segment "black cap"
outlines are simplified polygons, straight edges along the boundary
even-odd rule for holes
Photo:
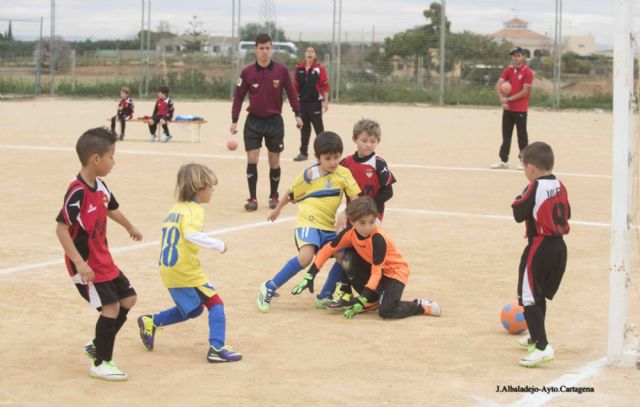
[[[525,53],[524,49],[521,47],[517,46],[517,47],[512,48],[509,54],[512,55],[516,53],[520,53],[524,55]]]

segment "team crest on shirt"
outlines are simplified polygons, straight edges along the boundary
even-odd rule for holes
[[[373,168],[369,167],[365,170],[365,175],[369,178],[371,178],[373,176],[374,172]]]
[[[273,80],[273,84],[274,88],[279,88],[280,84],[280,80]]]
[[[102,202],[106,208],[107,206],[108,208],[108,197],[104,194],[102,194]]]
[[[523,76],[522,74],[519,74],[518,77],[519,80],[522,80]]]

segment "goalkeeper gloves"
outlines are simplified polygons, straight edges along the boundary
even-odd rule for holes
[[[354,316],[363,311],[365,306],[368,301],[366,297],[362,295],[361,295],[353,299],[352,300],[352,304],[350,308],[346,311],[344,312],[344,316],[349,319],[352,319]]]
[[[310,293],[314,293],[314,279],[315,275],[314,275],[309,272],[307,272],[299,282],[292,288],[291,292],[293,295],[297,295],[301,293],[306,289],[308,289]]]

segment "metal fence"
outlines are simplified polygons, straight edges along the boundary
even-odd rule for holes
[[[254,55],[248,53],[236,64],[233,56],[202,53],[166,53],[155,51],[145,54],[138,50],[106,50],[75,52],[72,45],[56,40],[55,81],[56,94],[101,97],[117,97],[120,86],[127,85],[135,92],[146,79],[150,90],[149,97],[154,97],[153,89],[162,84],[170,86],[173,96],[189,98],[213,98],[228,99],[239,67],[254,62]],[[382,55],[382,44],[361,43],[342,44],[339,73],[333,60],[331,43],[314,43],[320,62],[327,67],[332,79],[333,97],[346,102],[399,102],[437,104],[440,99],[440,69],[438,49],[429,50],[427,55],[402,58],[398,57],[387,58]],[[445,84],[442,99],[445,104],[496,105],[494,86],[503,68],[511,63],[509,55],[495,57],[485,56],[470,58],[465,50],[448,47],[446,51],[444,70]],[[606,55],[578,56],[574,54],[564,54],[562,60],[560,86],[560,107],[610,109],[612,88],[612,58]],[[41,65],[42,87],[46,89],[50,84],[50,60],[46,40],[40,54],[36,45],[32,50],[0,48],[0,94],[34,94],[37,66]],[[536,74],[531,101],[532,106],[554,107],[553,56],[535,56],[526,61]],[[286,54],[274,54],[274,60],[285,63],[291,68],[302,59],[307,43],[299,43],[298,59]],[[149,58],[148,68],[144,66],[145,56]]]

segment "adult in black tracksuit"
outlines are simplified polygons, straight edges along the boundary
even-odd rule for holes
[[[310,140],[311,130],[312,124],[316,135],[324,130],[322,115],[328,110],[329,88],[329,83],[326,71],[324,67],[318,63],[314,47],[308,47],[305,53],[305,60],[296,65],[294,75],[294,87],[299,98],[303,124],[301,128],[301,143],[299,155],[294,158],[294,161],[303,161],[308,159],[308,148]]]

